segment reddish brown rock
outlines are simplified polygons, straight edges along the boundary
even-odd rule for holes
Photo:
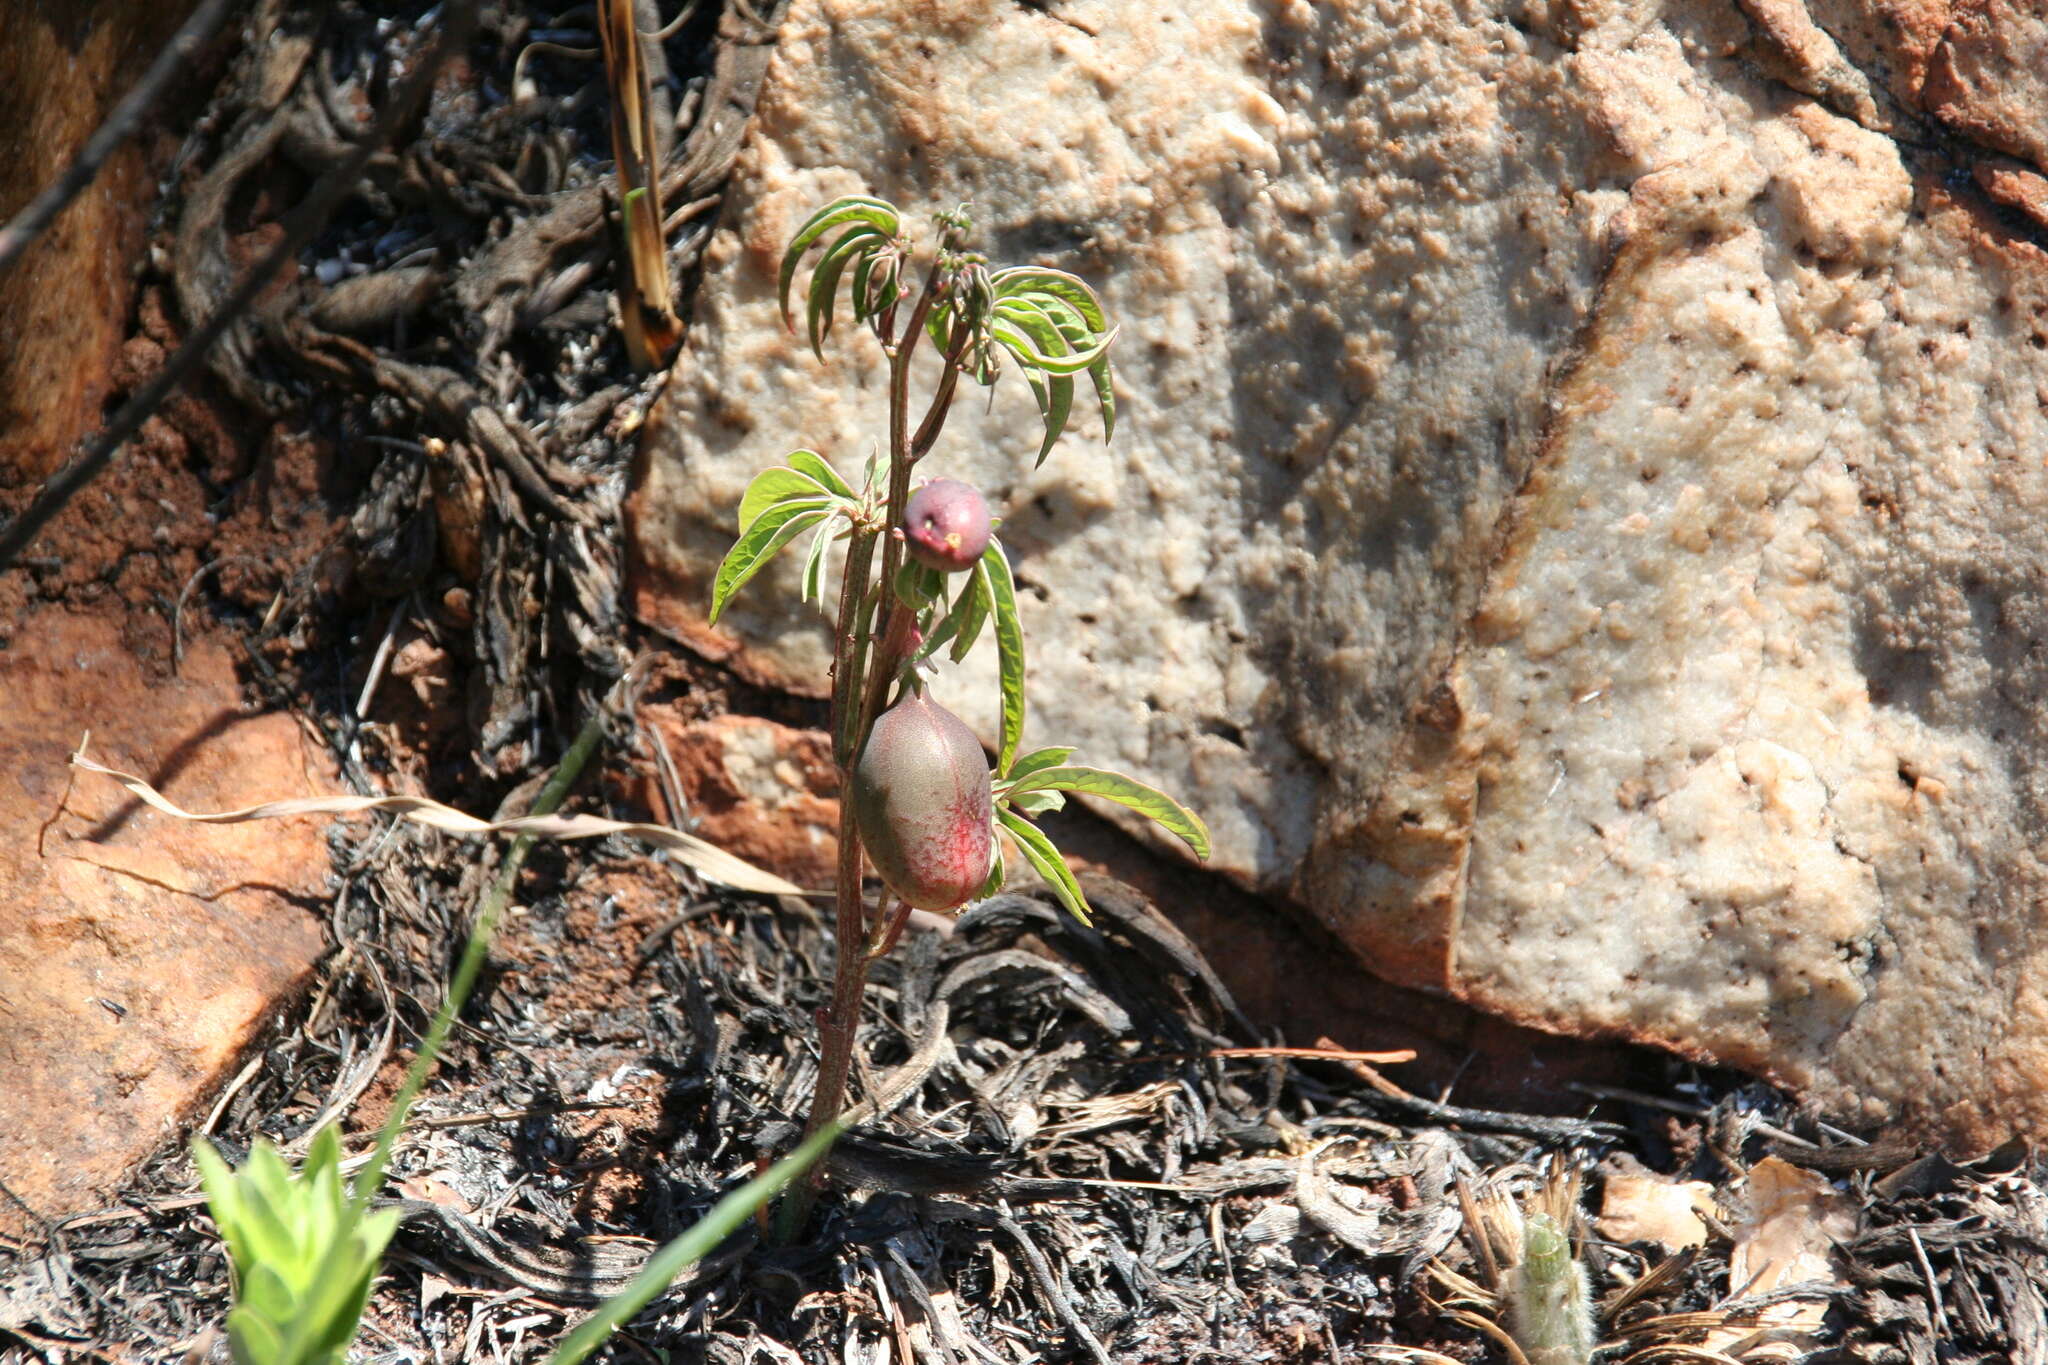
[[[675,764],[693,833],[744,859],[811,889],[831,886],[835,876],[839,804],[829,739],[823,732],[798,729],[750,716],[724,715],[705,721],[685,722],[669,707],[643,704],[640,718],[661,738]]]
[[[1946,33],[1930,64],[1922,96],[1925,107],[1951,129],[1974,142],[2029,160],[2038,168],[2048,168],[2048,16],[2035,0],[1963,0],[1954,7]]]
[[[2048,229],[2048,178],[2023,168],[1992,162],[1983,162],[1973,167],[1972,174],[1978,185],[1998,204],[2026,215],[2042,228]]]
[[[319,821],[300,820],[213,827],[183,824],[149,811],[108,780],[81,775],[66,796],[67,755],[90,726],[96,759],[149,777],[187,809],[213,809],[330,790],[289,717],[246,713],[228,655],[208,643],[189,649],[180,678],[152,676],[135,659],[112,622],[47,610],[32,617],[0,664],[8,721],[0,733],[0,818],[10,835],[0,842],[0,1110],[0,1180],[35,1213],[49,1215],[91,1206],[210,1100],[263,1024],[305,981],[324,945],[318,921],[294,900],[320,893],[328,865]],[[0,1209],[0,1229],[19,1215]]]
[[[0,423],[0,476],[40,478],[58,465],[96,418],[126,331],[133,288],[131,269],[143,246],[144,208],[155,188],[138,145],[131,142],[112,157],[97,179],[0,279]],[[189,0],[145,4],[132,0],[99,0],[74,6],[11,6],[6,33],[0,40],[0,222],[10,218],[55,179],[193,6]]]

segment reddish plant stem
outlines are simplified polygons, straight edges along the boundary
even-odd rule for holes
[[[870,608],[868,575],[875,533],[855,532],[841,591],[833,686],[833,729],[842,795],[836,887],[835,977],[831,1003],[820,1025],[820,1062],[806,1123],[807,1136],[838,1119],[857,1041],[861,1002],[871,959],[862,892],[864,857],[851,799],[853,769],[875,716],[876,692],[871,680],[892,676],[900,665],[903,645],[892,630],[870,659],[863,647],[872,636],[872,611],[893,600],[893,579],[902,557],[901,540],[885,538],[879,594]],[[890,485],[884,525],[898,524],[907,495],[912,443],[908,423],[909,363],[939,289],[941,275],[936,263],[905,326],[893,343],[884,338],[890,361],[889,405],[891,436]],[[822,1168],[814,1168],[812,1177],[793,1186],[781,1225],[785,1235],[794,1236],[808,1217]]]

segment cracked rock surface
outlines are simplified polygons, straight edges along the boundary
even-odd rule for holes
[[[994,259],[1056,262],[1096,282],[1119,319],[1120,432],[1106,453],[1084,419],[1035,474],[1036,413],[1015,379],[960,406],[932,465],[987,489],[1016,561],[1034,651],[1029,743],[1064,742],[1191,798],[1214,827],[1221,870],[1322,917],[1377,970],[1558,1031],[1631,1037],[1771,1075],[1855,1123],[1900,1121],[1968,1148],[2048,1126],[2048,1001],[2038,987],[2048,794],[2042,570],[2048,557],[2048,282],[2042,20],[2020,5],[1877,0],[1363,4],[1328,0],[1060,0],[1041,7],[938,0],[910,27],[885,0],[805,0],[793,7],[708,263],[688,351],[649,423],[633,510],[638,611],[759,682],[817,692],[828,655],[822,625],[796,603],[793,569],[706,628],[709,583],[747,477],[802,444],[853,470],[882,437],[881,355],[870,337],[835,337],[821,366],[775,319],[774,267],[790,231],[831,196],[870,189],[914,211],[969,201]],[[946,704],[993,731],[992,658],[940,682]]]

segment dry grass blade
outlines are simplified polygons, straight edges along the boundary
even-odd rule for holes
[[[154,809],[182,821],[213,824],[228,824],[298,815],[342,815],[383,811],[428,827],[466,836],[504,834],[563,840],[584,839],[616,834],[634,838],[671,852],[707,878],[738,890],[766,894],[803,896],[809,894],[796,885],[694,836],[661,826],[616,821],[588,815],[524,817],[488,822],[427,798],[411,796],[338,796],[280,800],[217,813],[191,813],[170,802],[140,777],[103,766],[77,753],[71,757],[73,767],[110,777]]]
[[[664,368],[681,342],[681,325],[675,312],[664,236],[652,101],[633,0],[598,0],[599,27],[610,99],[610,120],[621,199],[626,273],[619,291],[621,321],[628,352],[638,369]]]

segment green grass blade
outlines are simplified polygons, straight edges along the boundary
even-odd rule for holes
[[[656,1252],[630,1284],[572,1331],[550,1358],[550,1365],[577,1365],[601,1345],[617,1327],[630,1320],[670,1286],[687,1267],[712,1252],[758,1210],[821,1157],[841,1130],[835,1125],[820,1130],[772,1168],[721,1199],[694,1227]]]

